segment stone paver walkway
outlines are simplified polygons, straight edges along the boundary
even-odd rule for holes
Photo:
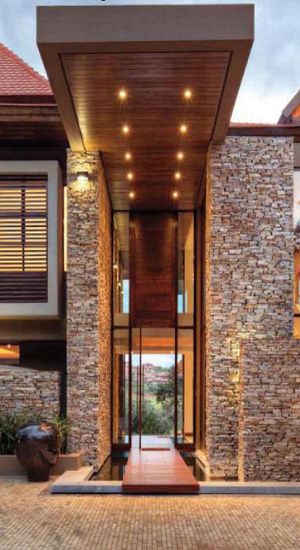
[[[32,484],[11,482],[0,480],[0,550],[75,550],[79,549],[90,550],[157,550],[161,549],[242,550],[297,550],[300,546],[300,497],[198,496],[86,496],[50,496],[47,491],[47,484]]]

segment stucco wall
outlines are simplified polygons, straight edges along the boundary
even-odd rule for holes
[[[0,366],[0,415],[13,414],[39,415],[45,420],[53,420],[59,413],[60,374],[56,371],[41,371],[18,367]]]
[[[241,342],[248,339],[293,337],[293,142],[291,138],[249,137],[228,137],[223,144],[211,147],[207,167],[207,226],[206,230],[207,308],[207,455],[211,477],[236,477],[238,470],[238,408],[239,386],[239,359]]]
[[[239,479],[246,481],[259,480],[300,481],[300,341],[292,339],[282,339],[245,342],[242,347],[241,362],[240,401],[239,445]]]
[[[110,420],[111,340],[111,233],[110,229],[111,219],[110,207],[104,174],[98,153],[79,153],[68,151],[68,257],[67,280],[67,401],[68,415],[71,426],[68,442],[70,451],[83,451],[85,460],[98,466],[102,463],[110,452]],[[84,185],[77,183],[76,173],[80,171],[89,171],[89,181]]]

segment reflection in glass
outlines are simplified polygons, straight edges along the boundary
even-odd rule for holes
[[[125,212],[114,214],[114,221],[113,225],[114,229],[113,234],[113,281],[114,324],[120,326],[127,325],[129,316],[129,293],[130,289],[129,284],[129,214]]]
[[[177,299],[178,313],[178,320],[180,325],[193,325],[194,299],[194,218],[193,213],[190,212],[178,213],[178,295]]]
[[[113,337],[113,443],[122,444],[129,443],[129,410],[130,402],[129,398],[130,392],[129,365],[129,331],[126,329],[115,329]]]
[[[194,402],[193,398],[194,394],[194,356],[193,333],[193,329],[179,329],[178,332],[177,381],[177,439],[178,443],[183,444],[193,443],[194,437]]]

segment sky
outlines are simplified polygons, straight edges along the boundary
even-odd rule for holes
[[[300,87],[300,0],[255,0],[255,41],[250,57],[232,116],[232,122],[262,122],[273,123],[277,122],[281,112]],[[148,1],[132,0],[0,0],[0,41],[13,50],[28,63],[41,73],[46,74],[36,45],[36,5],[103,5],[166,4],[243,4],[250,4],[249,0],[193,0],[183,1],[154,0]]]

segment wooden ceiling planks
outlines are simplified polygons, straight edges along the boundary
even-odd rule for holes
[[[136,209],[194,209],[201,174],[204,166],[207,146],[211,138],[216,120],[230,57],[229,51],[207,51],[203,52],[137,53],[106,53],[62,54],[62,61],[86,150],[101,150],[110,187],[114,209],[127,209],[131,206]],[[127,100],[122,103],[118,97],[118,92],[122,87],[128,92]],[[192,89],[192,97],[190,101],[185,100],[183,94],[186,88]],[[188,132],[183,136],[178,129],[182,123],[187,125]],[[184,159],[180,163],[176,158],[176,153],[180,150],[184,151]],[[126,162],[124,157],[127,150],[132,154],[132,162]],[[121,132],[124,124],[129,125],[130,131],[126,136]],[[177,182],[173,174],[180,170],[181,178]],[[178,200],[174,200],[172,194],[175,189],[179,194]],[[130,182],[126,176],[129,171],[133,173],[133,178]],[[130,201],[128,197],[130,191],[134,192],[134,200]]]

